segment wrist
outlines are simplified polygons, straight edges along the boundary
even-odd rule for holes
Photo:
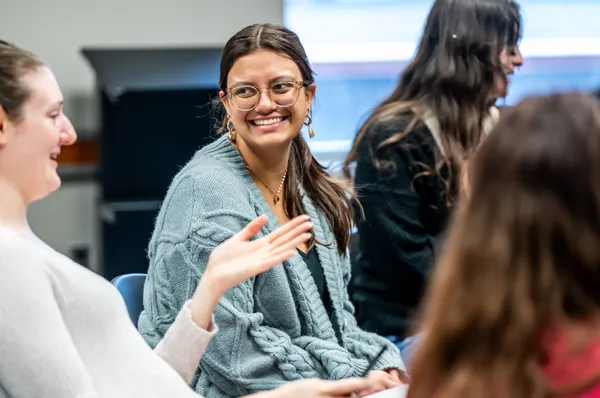
[[[206,330],[210,330],[212,327],[212,315],[215,307],[223,294],[214,288],[214,284],[210,282],[209,278],[203,277],[201,280],[192,297],[189,307],[193,321],[200,327]]]

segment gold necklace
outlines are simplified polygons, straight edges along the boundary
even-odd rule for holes
[[[280,193],[287,175],[287,166],[286,168],[283,175],[282,179],[276,192],[275,194],[264,181],[253,171],[245,160],[244,159],[244,163],[248,171],[252,173],[273,196],[273,201],[275,205],[280,201]]]

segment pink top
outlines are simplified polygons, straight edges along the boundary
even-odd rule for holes
[[[572,398],[600,398],[600,330],[594,325],[589,324],[582,327],[566,327],[546,335],[547,360],[544,366],[544,371],[551,386],[560,391],[582,390],[585,392],[568,396]],[[572,341],[582,340],[584,343],[577,345]],[[594,334],[590,340],[590,332]]]

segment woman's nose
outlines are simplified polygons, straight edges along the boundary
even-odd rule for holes
[[[77,134],[74,127],[69,119],[65,114],[64,119],[63,126],[60,133],[60,144],[65,146],[69,146],[75,143],[77,139]]]

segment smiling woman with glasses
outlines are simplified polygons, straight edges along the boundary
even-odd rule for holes
[[[385,338],[362,331],[356,323],[346,289],[350,274],[350,264],[346,255],[353,221],[351,194],[345,185],[333,179],[313,157],[301,131],[305,125],[309,136],[315,135],[311,125],[311,108],[316,90],[313,74],[304,50],[296,34],[281,26],[266,24],[248,26],[232,37],[225,46],[221,63],[220,89],[217,108],[223,112],[218,129],[224,136],[199,151],[174,179],[159,215],[149,249],[150,264],[144,297],[145,312],[140,317],[140,329],[150,344],[155,345],[173,321],[179,302],[185,302],[206,267],[209,254],[221,241],[236,233],[251,219],[264,214],[269,220],[258,235],[266,234],[299,215],[307,213],[313,225],[309,241],[296,247],[296,255],[269,271],[227,292],[216,308],[215,317],[219,330],[205,353],[193,382],[196,391],[211,397],[230,397],[272,389],[291,380],[314,378],[338,380],[367,374],[374,386],[362,395],[399,385],[406,379],[398,349]]]

